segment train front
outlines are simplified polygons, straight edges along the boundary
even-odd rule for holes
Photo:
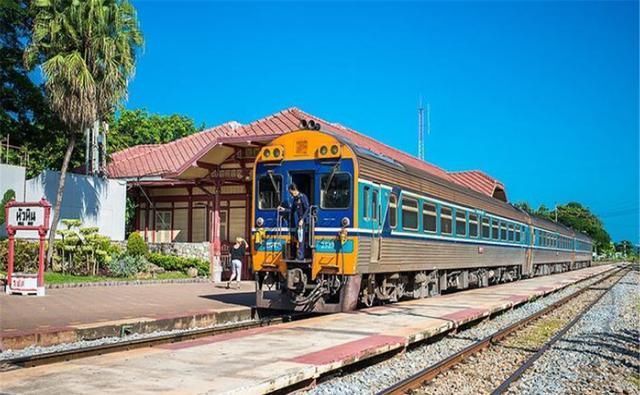
[[[254,172],[252,265],[256,281],[256,304],[258,308],[316,312],[334,312],[351,310],[356,307],[360,282],[356,272],[357,239],[353,233],[355,196],[357,177],[356,159],[351,149],[330,134],[316,130],[305,129],[280,136],[269,145],[262,148],[256,159]],[[303,124],[310,129],[318,128],[316,123]]]

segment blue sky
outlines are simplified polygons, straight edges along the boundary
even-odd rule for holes
[[[126,106],[163,114],[182,113],[210,126],[232,120],[245,123],[293,105],[320,117],[344,124],[413,154],[417,149],[417,100],[421,94],[431,107],[431,131],[426,144],[427,160],[447,170],[481,169],[505,183],[510,201],[526,201],[535,206],[580,201],[600,215],[613,238],[639,241],[638,205],[639,195],[638,3],[565,1],[515,2],[309,3],[250,3],[135,1],[146,40]]]

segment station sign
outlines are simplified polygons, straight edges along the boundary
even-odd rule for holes
[[[9,226],[22,229],[31,228],[36,230],[42,226],[45,226],[45,207],[38,205],[34,205],[32,206],[12,206],[8,208],[8,214],[7,218]]]

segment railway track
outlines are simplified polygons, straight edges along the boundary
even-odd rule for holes
[[[572,319],[534,353],[527,358],[512,374],[493,390],[492,394],[501,394],[506,392],[512,384],[516,382],[534,363],[541,356],[568,331],[596,304],[606,295],[611,288],[630,271],[630,267],[614,269],[596,282],[577,291],[559,300],[539,311],[500,330],[474,343],[450,356],[379,392],[379,395],[410,393],[421,388],[433,379],[463,362],[470,357],[499,343],[508,336],[526,327],[542,317],[558,309],[588,291],[602,291],[595,299],[591,301]],[[611,283],[603,287],[597,285],[612,279]]]
[[[118,342],[86,347],[13,358],[0,361],[0,372],[16,369],[40,366],[60,362],[130,350],[153,347],[160,345],[181,342],[238,331],[274,325],[308,317],[310,314],[287,314],[258,319],[234,324],[193,330],[170,334],[126,340]]]

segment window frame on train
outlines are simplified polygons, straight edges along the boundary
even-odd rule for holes
[[[366,184],[363,188],[362,203],[362,215],[363,219],[370,219],[369,214],[369,198],[371,187],[367,185]]]
[[[372,213],[371,217],[372,221],[379,222],[379,193],[378,189],[374,188],[373,189],[371,193],[371,203]]]
[[[276,210],[278,206],[282,204],[282,198],[283,176],[279,174],[272,174],[271,177],[267,174],[263,174],[265,175],[260,176],[257,183],[257,187],[258,191],[257,195],[258,205],[258,209],[266,211],[272,210]],[[260,197],[263,191],[262,182],[264,180],[266,180],[266,185],[269,185],[273,192],[271,192],[275,195],[273,201],[277,200],[278,195],[280,198],[280,202],[276,202],[275,206],[266,208],[262,206],[262,201]],[[272,176],[273,179],[279,187],[280,189],[276,195],[271,178]],[[279,180],[279,186],[278,183],[278,178]]]
[[[398,206],[398,198],[397,194],[393,192],[389,194],[389,220],[390,228],[395,229],[397,228],[397,222],[398,214],[397,216]]]
[[[478,238],[479,236],[479,217],[477,213],[473,213],[469,212],[468,215],[468,231],[469,237],[474,238]]]
[[[491,239],[496,241],[500,240],[499,235],[500,237],[500,221],[496,218],[491,218]]]
[[[325,193],[329,191],[329,189],[325,190],[323,186],[323,180],[331,175],[330,173],[324,173],[319,175],[320,187],[320,208],[324,210],[343,210],[348,209],[352,207],[353,197],[353,182],[351,174],[348,172],[335,172],[331,181],[337,183],[338,178],[345,176],[347,177],[348,193],[348,200],[346,206],[336,207],[325,207],[324,205],[325,201],[324,197]]]
[[[420,227],[419,216],[419,211],[418,209],[419,205],[418,199],[412,197],[402,196],[400,204],[401,208],[401,219],[402,229],[412,231],[418,231]],[[408,227],[406,223],[405,215],[405,211],[411,213],[411,215],[415,216],[415,227]],[[405,203],[410,202],[416,206],[412,207],[405,208]]]
[[[481,236],[483,239],[490,240],[491,238],[491,219],[489,216],[485,215],[483,216],[482,217],[482,223]],[[485,232],[485,227],[486,229],[486,235]]]
[[[464,238],[467,237],[467,211],[457,208],[455,210],[455,233],[456,237],[460,237]],[[462,233],[459,228],[459,224],[462,224],[461,229]],[[459,215],[462,214],[462,216]]]
[[[445,205],[439,205],[439,213],[440,233],[442,234],[449,235],[453,235],[453,208]],[[445,222],[445,217],[448,221],[449,225],[449,231],[447,232],[444,230],[446,226],[443,226]],[[442,210],[448,210],[449,214],[447,215],[443,214]]]
[[[427,201],[422,201],[422,216],[423,232],[435,234],[438,230],[438,224],[437,205],[435,202]],[[426,225],[431,223],[431,221],[433,221],[433,229],[432,229]],[[433,208],[433,210],[430,210],[426,207],[429,206]]]

